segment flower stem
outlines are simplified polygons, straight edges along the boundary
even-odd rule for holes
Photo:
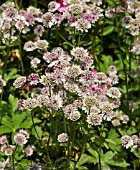
[[[43,146],[46,150],[46,152],[49,163],[51,170],[53,170],[52,162],[51,161],[48,149],[48,147],[46,147],[45,143],[41,140],[36,129],[33,117],[32,115],[32,119],[33,127],[37,136],[38,140],[41,141],[41,142]]]
[[[19,30],[18,34],[19,38],[18,36],[19,42],[18,41],[19,45],[20,59],[21,67],[22,75],[24,75],[24,68],[22,58],[22,52],[21,39],[21,32]]]
[[[73,46],[70,42],[67,41],[65,37],[64,38],[62,34],[60,34],[60,32],[56,29],[57,32],[63,40],[65,40],[66,43],[70,46],[74,48],[74,44]]]

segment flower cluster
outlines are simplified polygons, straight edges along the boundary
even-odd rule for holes
[[[0,147],[1,152],[8,156],[8,155],[12,155],[14,150],[17,150],[17,146],[23,146],[28,142],[29,136],[28,132],[22,129],[18,131],[18,133],[14,135],[14,143],[15,141],[16,145],[10,145],[8,142],[6,135],[1,136],[0,139],[1,149]],[[33,154],[34,146],[32,146],[28,145],[23,151],[27,156],[31,156]]]
[[[122,123],[123,124],[127,124],[128,120],[129,122],[129,118],[126,114],[122,114],[122,112],[120,111],[116,111],[115,114],[114,119],[112,121],[113,126],[116,127],[120,125],[121,125],[121,121]]]
[[[136,0],[132,1],[128,1],[127,4],[126,12],[130,14],[129,15],[124,16],[122,20],[122,26],[128,29],[130,32],[132,36],[138,35],[140,30],[140,18],[139,20],[140,12],[140,2]]]
[[[9,44],[9,45],[17,40],[18,37],[17,32],[19,32],[25,34],[29,32],[32,26],[33,27],[34,25],[34,29],[33,31],[36,36],[42,36],[42,35],[45,30],[43,26],[41,25],[42,21],[42,18],[43,14],[40,10],[36,8],[31,6],[26,9],[28,10],[17,10],[15,6],[14,2],[7,2],[9,3],[2,4],[0,7],[0,8],[2,11],[0,15],[0,33],[2,38],[2,42],[5,44]]]
[[[76,47],[71,50],[69,56],[62,48],[58,47],[49,52],[44,52],[42,57],[46,64],[46,68],[44,69],[44,73],[31,73],[29,76],[25,77],[22,76],[16,79],[13,84],[17,88],[22,87],[25,83],[34,86],[39,86],[32,93],[31,97],[27,99],[19,99],[18,106],[20,110],[26,109],[30,111],[37,107],[43,107],[49,111],[55,110],[62,109],[66,118],[72,121],[78,121],[81,117],[81,109],[87,114],[87,118],[86,122],[90,125],[95,125],[93,126],[101,125],[102,121],[105,120],[109,121],[118,118],[114,110],[120,106],[119,98],[121,97],[121,93],[117,87],[111,87],[118,83],[118,79],[116,67],[112,65],[108,68],[109,76],[102,72],[97,72],[96,70],[92,70],[91,68],[93,61],[90,56],[88,51],[82,47]],[[121,115],[117,120],[126,123],[130,119],[126,115]],[[68,101],[73,95],[75,96],[72,103]],[[39,63],[35,66],[38,67]]]
[[[96,6],[96,4],[101,4],[101,1],[96,3],[96,1],[91,1],[90,3],[86,3],[86,1],[82,0],[78,1],[69,1],[61,2],[51,1],[48,5],[48,10],[46,13],[42,13],[40,9],[30,6],[25,10],[22,9],[18,10],[16,8],[14,2],[9,2],[1,5],[0,8],[2,11],[0,15],[0,36],[1,34],[3,44],[10,44],[14,43],[17,39],[19,35],[16,33],[19,32],[25,34],[31,31],[39,38],[42,36],[45,31],[45,27],[50,28],[55,25],[59,25],[65,20],[68,26],[82,32],[87,32],[96,21],[102,16],[103,16],[101,7]],[[34,50],[34,47],[31,40],[27,44],[25,44],[25,49],[30,46],[30,50]],[[40,41],[39,44],[41,43]],[[42,46],[43,48],[43,43]]]
[[[124,137],[123,135],[121,139],[123,147],[127,149],[130,148],[130,147],[139,149],[140,147],[140,138],[136,135],[128,136],[130,135],[124,135]]]

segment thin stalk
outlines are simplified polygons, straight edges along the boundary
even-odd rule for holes
[[[87,135],[84,135],[84,139],[82,145],[81,151],[80,155],[76,161],[76,162],[74,166],[74,170],[75,169],[77,164],[81,157],[84,151],[85,146],[87,141]]]
[[[14,155],[12,155],[12,164],[13,170],[15,170],[14,157]]]
[[[20,0],[19,8],[21,9],[22,7],[22,0]]]
[[[48,149],[44,143],[40,138],[35,127],[35,125],[34,120],[32,115],[32,119],[33,127],[37,136],[39,140],[39,142],[40,140],[43,146],[46,150],[46,152],[49,163],[51,170],[53,170],[52,162],[51,161]]]
[[[99,129],[100,139],[99,149],[97,151],[99,156],[99,160],[98,169],[101,170],[102,170],[102,166],[101,157],[101,151],[102,137],[102,132],[104,128],[104,125],[102,123],[101,128],[97,128]]]
[[[125,62],[123,57],[124,57],[121,53],[120,57],[121,55],[121,59],[122,61],[123,67],[125,78],[126,93],[127,97],[127,108],[129,108],[129,93],[128,80],[127,72]],[[121,45],[119,35],[119,25],[117,23],[118,23],[117,12],[116,14],[116,22],[117,34],[117,40],[120,51],[121,51]],[[129,109],[127,110],[128,112],[129,114]]]
[[[96,32],[96,31],[95,29],[93,34],[92,41],[92,49],[94,49],[94,44]],[[94,58],[97,64],[99,70],[100,70],[100,66],[99,61],[95,53]]]
[[[24,75],[24,68],[22,58],[22,51],[21,38],[21,32],[19,30],[18,34],[18,38],[19,42],[18,41],[19,46],[20,58],[21,67],[22,75]]]
[[[65,37],[63,37],[63,35],[58,32],[60,31],[56,30],[57,32],[63,40],[66,40],[64,41],[68,43],[67,44],[73,48],[74,48],[74,44],[73,46],[70,42],[67,41]]]

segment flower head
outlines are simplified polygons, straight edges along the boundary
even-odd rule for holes
[[[62,134],[59,134],[57,139],[59,143],[60,142],[67,142],[69,139],[68,134],[64,133],[60,133]]]

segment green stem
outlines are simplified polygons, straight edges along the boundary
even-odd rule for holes
[[[120,51],[121,62],[122,60],[124,74],[125,78],[126,93],[127,97],[127,107],[128,109],[127,110],[129,114],[129,92],[128,81],[128,77],[125,63],[124,57],[123,53],[122,55]],[[118,22],[117,13],[116,14],[116,22],[117,34],[117,38],[118,46],[121,52],[121,45],[119,35],[119,26]]]
[[[73,45],[64,38],[62,34],[61,35],[57,29],[56,30],[57,32],[63,40],[65,40],[66,43],[73,48],[74,48],[74,45]]]
[[[87,135],[84,135],[84,137],[83,141],[80,155],[76,161],[75,166],[74,164],[74,169],[75,169],[77,164],[81,157],[84,151],[85,146],[87,141]]]
[[[12,155],[12,162],[13,170],[15,170],[14,157],[14,155]]]
[[[34,120],[32,115],[32,119],[33,127],[37,136],[39,141],[41,141],[42,144],[46,151],[47,156],[51,170],[53,170],[52,162],[51,161],[48,149],[48,146],[46,147],[45,143],[41,140],[35,127],[35,125]]]
[[[24,68],[22,58],[22,51],[21,38],[21,32],[19,30],[18,34],[19,38],[18,36],[19,42],[19,47],[20,55],[20,59],[21,67],[22,75],[24,75]]]

